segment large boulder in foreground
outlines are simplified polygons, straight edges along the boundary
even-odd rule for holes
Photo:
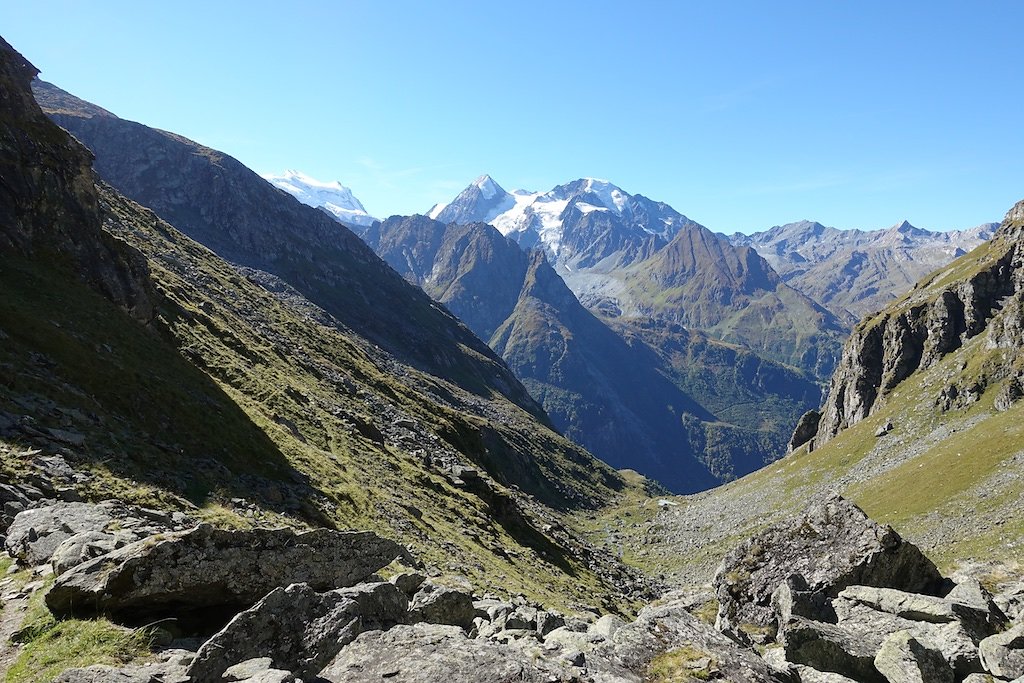
[[[598,683],[640,682],[650,680],[649,672],[653,668],[660,669],[665,680],[723,680],[738,683],[775,683],[778,679],[766,663],[754,651],[740,646],[690,614],[683,601],[669,601],[643,608],[635,621],[615,629],[605,641],[596,645],[587,655],[587,669]]]
[[[363,631],[390,628],[404,620],[409,605],[408,598],[391,583],[377,582],[319,593],[303,583],[273,590],[250,609],[240,613],[202,646],[188,670],[192,683],[214,683],[222,680],[222,675],[231,667],[254,658],[268,657],[275,668],[293,671],[306,678],[314,676]]]
[[[102,613],[127,623],[150,622],[162,617],[175,617],[186,622],[195,618],[198,625],[219,625],[238,612],[249,607],[275,588],[303,582],[318,592],[355,585],[399,557],[413,561],[406,547],[368,531],[344,532],[322,529],[299,533],[288,529],[220,530],[204,524],[189,531],[159,535],[139,541],[79,565],[60,576],[46,597],[47,606],[57,615],[89,616]]]
[[[793,574],[799,575],[809,591],[833,597],[850,584],[890,587],[913,593],[937,594],[943,585],[943,579],[934,564],[914,545],[905,541],[889,526],[877,524],[853,503],[836,494],[811,505],[799,518],[769,528],[747,540],[724,558],[715,576],[714,583],[720,607],[716,625],[722,631],[742,640],[746,640],[748,632],[773,632],[778,625],[771,604],[772,593]]]

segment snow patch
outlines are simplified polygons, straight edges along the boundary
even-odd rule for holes
[[[296,170],[289,170],[280,175],[266,174],[262,177],[276,187],[290,194],[302,203],[315,208],[324,208],[342,222],[366,226],[372,224],[376,219],[368,214],[362,204],[349,189],[337,181],[321,181]]]

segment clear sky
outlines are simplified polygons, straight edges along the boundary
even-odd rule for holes
[[[0,2],[0,32],[54,83],[125,118],[174,131],[230,154],[260,173],[294,169],[349,185],[373,215],[424,212],[436,201],[446,201],[484,172],[507,188],[542,190],[584,175],[609,179],[627,191],[664,201],[715,231],[750,231],[805,218],[840,227],[883,228],[905,218],[919,227],[946,229],[996,221],[1024,194],[1024,52],[1020,44],[1024,2],[734,2],[666,0],[658,2],[407,1],[66,1]]]

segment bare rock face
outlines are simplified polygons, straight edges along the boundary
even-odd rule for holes
[[[943,580],[934,564],[914,545],[904,541],[891,527],[880,525],[871,520],[855,505],[839,496],[833,496],[812,505],[797,519],[770,528],[748,540],[724,557],[713,581],[720,606],[716,626],[722,631],[741,640],[747,640],[746,631],[774,631],[777,621],[771,603],[772,593],[794,573],[802,577],[808,591],[834,597],[844,588],[852,584],[893,587],[912,592],[929,594],[937,591]]]
[[[70,266],[79,279],[106,296],[140,320],[147,321],[152,317],[154,297],[145,262],[138,252],[103,232],[101,212],[96,190],[96,177],[91,168],[92,156],[87,149],[45,117],[32,95],[31,81],[39,71],[0,37],[0,122],[0,176],[5,180],[0,186],[0,253],[47,258]]]
[[[816,410],[810,410],[802,415],[791,437],[788,447],[788,452],[792,452],[805,444],[810,443],[809,450],[814,448],[813,439],[817,432],[821,417],[821,413]]]
[[[415,621],[423,621],[434,624],[453,625],[468,630],[472,627],[476,613],[473,603],[473,598],[470,593],[438,585],[428,581],[421,586],[412,599],[410,607],[410,620]]]
[[[46,597],[47,606],[57,615],[90,615],[102,613],[130,623],[141,619],[149,622],[162,615],[171,616],[203,615],[205,621],[219,610],[221,620],[247,608],[275,588],[302,582],[319,591],[355,585],[400,556],[413,561],[405,547],[370,532],[342,532],[320,529],[299,534],[287,529],[238,531],[221,530],[205,525],[187,531],[150,537],[80,565],[60,576]]]
[[[194,683],[215,683],[228,669],[257,658],[269,658],[273,667],[294,672],[305,677],[314,676],[363,631],[393,627],[405,619],[409,599],[391,583],[379,582],[319,593],[303,583],[273,590],[253,607],[239,614],[202,646],[187,672]]]
[[[938,273],[936,287],[929,282],[911,292],[907,298],[857,326],[844,347],[842,359],[833,375],[814,441],[819,446],[836,436],[842,430],[868,417],[879,399],[920,368],[930,367],[974,337],[986,333],[986,342],[993,347],[1018,349],[1024,342],[1024,250],[1021,240],[1022,228],[1021,202],[1010,210],[998,230],[984,259],[962,265],[965,275],[946,283]],[[1020,397],[1020,380],[1008,383],[999,401],[1002,410]],[[940,396],[940,407],[955,405],[955,397]],[[991,377],[989,381],[998,381],[1004,377]],[[950,391],[961,393],[955,386]]]
[[[994,675],[1007,680],[1024,677],[1024,623],[1017,625],[1005,632],[993,635],[981,642],[980,647],[980,657],[985,670]]]

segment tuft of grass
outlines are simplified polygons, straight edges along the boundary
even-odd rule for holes
[[[72,619],[52,623],[48,628],[33,634],[5,677],[5,683],[39,683],[50,681],[67,669],[99,664],[122,665],[150,653],[151,639],[147,632],[120,627],[106,620],[78,620]]]
[[[649,673],[647,680],[651,683],[683,683],[694,680],[711,680],[717,673],[717,662],[710,654],[690,644],[686,644],[681,647],[663,653],[654,658],[649,665]]]
[[[699,620],[709,625],[713,625],[716,621],[719,608],[719,602],[715,599],[711,599],[696,608],[692,613]]]

